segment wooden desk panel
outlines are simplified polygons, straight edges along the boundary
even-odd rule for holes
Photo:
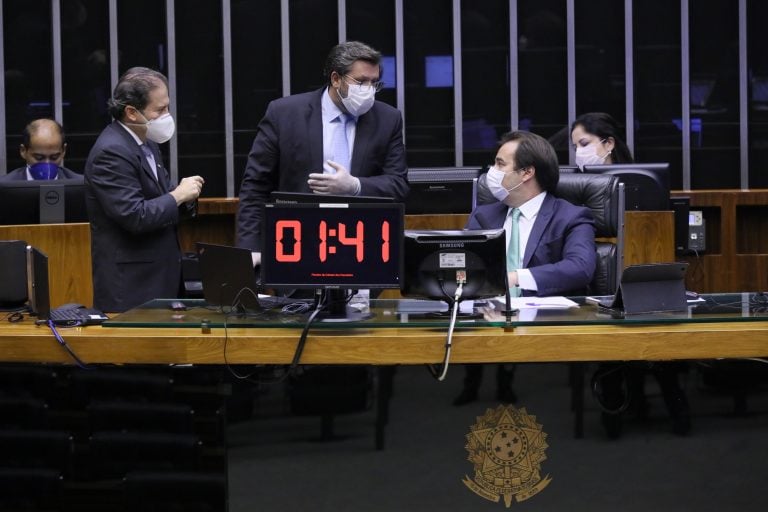
[[[622,360],[662,360],[761,357],[768,354],[768,322],[715,323],[615,326],[557,326],[519,327],[507,333],[501,328],[459,329],[455,332],[451,363],[518,362],[556,362]],[[126,328],[87,327],[60,330],[71,347],[85,362],[142,364],[157,363],[224,364],[224,347],[229,364],[289,364],[301,332],[297,329],[253,328],[231,328],[226,335],[223,329],[212,329],[211,334],[202,334],[199,329]],[[301,362],[307,364],[409,364],[438,363],[442,361],[445,337],[445,329],[384,328],[375,330],[337,330],[316,329],[310,332]],[[0,325],[0,360],[8,362],[51,362],[72,364],[72,360],[47,329],[25,320],[23,324]]]
[[[74,301],[91,307],[93,298],[90,243],[90,227],[88,223],[72,224],[0,226],[0,239],[9,240],[23,240],[40,250],[48,256],[49,270],[50,303],[54,307]]]

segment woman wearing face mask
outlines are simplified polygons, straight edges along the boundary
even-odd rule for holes
[[[619,438],[622,430],[622,413],[629,408],[641,419],[646,419],[648,405],[644,393],[644,375],[646,366],[636,366],[632,363],[600,363],[594,379],[594,384],[599,391],[601,404],[605,409],[602,413],[602,423],[609,438]],[[588,165],[632,163],[634,159],[621,136],[618,124],[613,117],[606,113],[595,112],[584,114],[578,117],[571,126],[571,139],[576,149],[575,163],[581,168]],[[658,381],[668,410],[673,420],[673,432],[680,435],[686,435],[690,429],[690,415],[687,400],[678,383],[679,363],[654,363],[650,368]]]
[[[574,122],[571,127],[571,139],[576,149],[575,162],[582,170],[585,165],[615,164],[634,162],[632,156],[620,133],[618,124],[613,117],[606,113],[595,112],[581,115]]]

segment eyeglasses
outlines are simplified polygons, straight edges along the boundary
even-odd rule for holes
[[[379,92],[384,86],[384,82],[380,81],[370,82],[372,81],[361,81],[354,78],[348,75],[344,75],[344,77],[349,79],[354,82],[354,84],[361,87],[362,91],[366,92],[373,88],[375,92]]]

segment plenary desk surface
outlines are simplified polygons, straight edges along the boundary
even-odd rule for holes
[[[760,357],[768,355],[768,301],[765,296],[745,293],[704,296],[706,302],[686,312],[622,319],[599,314],[593,305],[562,311],[537,311],[533,320],[515,316],[511,325],[506,327],[496,319],[463,324],[454,332],[451,362],[547,362],[625,360],[656,360]],[[138,309],[115,317],[113,325],[59,329],[64,339],[80,358],[88,363],[264,364],[288,364],[292,358],[300,333],[300,323],[286,327],[218,326],[214,321],[208,334],[197,324],[176,319],[174,323],[155,320],[147,323]],[[301,361],[305,364],[407,364],[438,363],[442,361],[447,325],[445,321],[396,323],[392,314],[392,323],[331,325],[311,329]],[[38,326],[27,319],[19,323],[0,325],[0,360],[8,362],[48,362],[73,363],[45,326]],[[162,302],[147,303],[141,310],[155,310],[169,319],[174,315]],[[132,314],[144,319],[142,326],[128,327]],[[383,317],[378,304],[374,301],[371,308]],[[209,309],[205,315],[215,317]],[[391,310],[393,305],[382,304]]]

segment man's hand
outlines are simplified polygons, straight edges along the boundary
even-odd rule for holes
[[[508,285],[511,287],[519,286],[518,275],[516,271],[511,271],[509,272],[508,273]]]
[[[251,253],[252,261],[254,268],[260,265],[261,263],[261,253],[259,252],[252,251]]]
[[[335,162],[328,160],[327,164],[337,171],[333,174],[325,174],[315,173],[309,174],[308,184],[310,188],[314,193],[321,194],[349,195],[357,195],[360,190],[360,180],[356,177],[352,176],[347,169]]]
[[[201,192],[205,180],[200,176],[189,177],[183,178],[177,187],[172,191],[170,193],[175,199],[177,206],[181,204],[198,198]]]

